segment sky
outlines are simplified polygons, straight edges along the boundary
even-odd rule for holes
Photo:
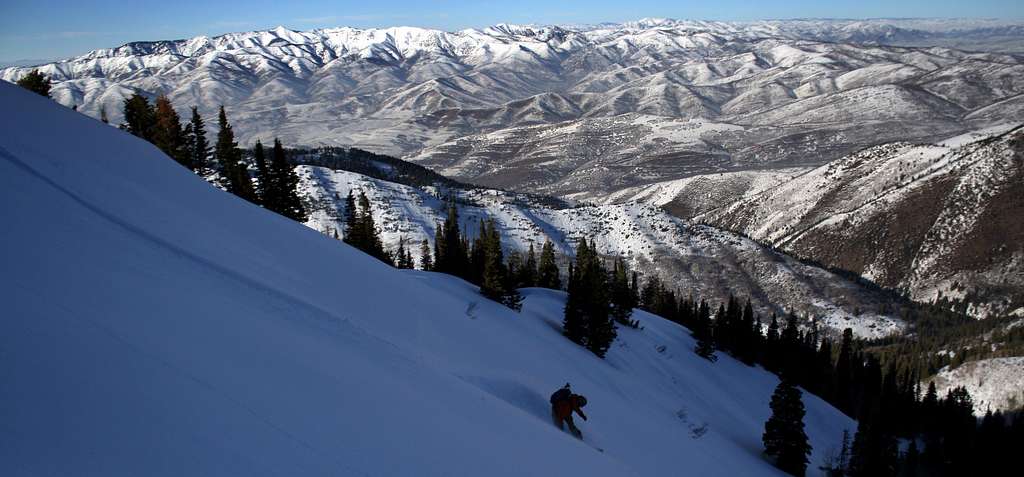
[[[815,0],[518,0],[492,1],[439,0],[431,1],[403,0],[350,1],[180,0],[169,1],[133,0],[46,0],[26,1],[0,0],[0,62],[65,58],[100,48],[114,47],[132,41],[171,39],[270,28],[280,25],[299,30],[340,26],[367,27],[414,26],[454,30],[504,23],[563,24],[629,21],[649,17],[735,21],[765,19],[807,18],[870,18],[949,17],[1024,19],[1024,0],[835,0],[831,1]]]

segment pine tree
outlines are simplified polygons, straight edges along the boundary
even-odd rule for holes
[[[659,279],[657,276],[653,276],[648,279],[640,293],[640,306],[646,311],[653,313],[658,313],[658,303],[660,296],[664,293],[663,288]]]
[[[583,286],[585,295],[584,307],[587,324],[586,347],[596,355],[603,358],[613,342],[617,334],[615,322],[611,314],[611,304],[609,296],[608,274],[601,264],[595,247],[592,242],[583,256],[577,255],[576,272]]]
[[[50,97],[51,83],[50,79],[44,74],[34,69],[17,81],[17,85],[35,93],[48,98]]]
[[[797,382],[801,382],[802,370],[799,353],[801,342],[797,316],[793,313],[790,313],[787,318],[785,327],[780,334],[779,350],[781,363],[781,372],[784,379],[788,376],[791,379]]]
[[[853,477],[884,477],[896,475],[898,452],[895,440],[880,429],[880,425],[876,421],[876,415],[865,415],[858,421],[858,426],[851,449],[851,454],[847,476]]]
[[[385,250],[374,220],[370,203],[368,198],[362,190],[358,197],[358,212],[356,213],[354,226],[348,229],[352,234],[351,238],[346,237],[348,243],[370,255],[384,262],[394,266],[395,264],[390,254]]]
[[[852,401],[853,392],[851,378],[852,380],[852,341],[853,337],[851,328],[846,328],[843,332],[842,340],[838,357],[836,363],[834,374],[836,407],[849,416],[854,416],[854,411]]]
[[[712,362],[716,361],[715,349],[713,337],[712,325],[710,315],[710,310],[706,302],[702,300],[698,310],[693,331],[693,335],[697,342],[695,349],[696,354]]]
[[[569,265],[567,285],[567,298],[564,310],[563,327],[563,334],[569,339],[577,344],[584,345],[586,337],[586,320],[585,315],[583,289],[574,266],[571,262]],[[581,245],[581,248],[586,246],[585,240]]]
[[[396,267],[400,269],[413,269],[414,267],[412,256],[405,246],[405,238],[404,236],[399,239],[399,245],[395,255],[396,261]]]
[[[195,172],[201,176],[209,176],[213,171],[209,161],[211,150],[206,134],[204,122],[196,107],[191,107],[191,118],[189,124],[185,127],[186,146],[190,158],[190,162]]]
[[[154,122],[151,135],[154,144],[170,157],[186,168],[194,169],[189,152],[185,133],[181,124],[180,118],[170,101],[165,95],[159,95],[156,100],[154,114]]]
[[[565,309],[563,324],[563,333],[570,339],[584,346],[599,357],[603,357],[616,337],[615,324],[610,314],[610,303],[608,297],[607,273],[601,265],[595,249],[585,239],[581,239],[577,248],[575,263],[570,265],[568,288],[568,297]]]
[[[433,261],[431,255],[431,249],[429,243],[427,239],[423,239],[421,243],[420,254],[420,269],[425,271],[429,271],[433,270]]]
[[[357,219],[358,215],[354,196],[352,190],[350,189],[344,201],[344,233],[344,242],[354,246],[363,242],[360,236],[359,224]]]
[[[557,290],[561,289],[561,283],[559,270],[555,258],[552,241],[546,240],[543,246],[538,267],[538,281],[537,286]]]
[[[495,229],[493,219],[481,224],[480,235],[477,240],[478,246],[474,247],[479,249],[482,256],[482,277],[480,289],[484,296],[499,302],[505,293],[504,284],[505,269],[500,242],[500,236]]]
[[[491,299],[499,302],[517,311],[521,308],[522,297],[514,285],[511,272],[506,268],[503,257],[503,252],[499,233],[492,218],[482,224],[478,247],[482,249],[483,270],[480,288],[483,295]]]
[[[468,278],[468,258],[466,252],[467,248],[460,233],[459,226],[459,214],[453,196],[449,201],[447,215],[445,222],[438,230],[435,242],[434,265],[436,271],[453,275],[464,278]]]
[[[791,381],[783,379],[773,393],[770,405],[772,413],[765,425],[764,433],[762,438],[766,454],[775,458],[775,465],[782,470],[792,475],[804,476],[811,448],[804,430],[803,420],[805,411],[800,392]]]
[[[234,138],[233,130],[228,121],[224,107],[220,107],[218,118],[219,130],[217,136],[217,140],[214,151],[215,157],[221,168],[223,174],[227,181],[226,187],[228,191],[243,199],[253,202],[257,202],[247,168],[241,161],[241,152]]]
[[[616,322],[622,325],[633,327],[637,327],[637,323],[631,320],[632,313],[637,304],[634,302],[625,265],[621,258],[617,258],[614,263],[610,286],[611,315]]]
[[[272,180],[265,156],[265,151],[261,141],[257,140],[253,150],[253,158],[257,171],[257,181],[256,194],[259,199],[259,203],[266,208],[269,208],[267,204],[273,201],[271,184]]]
[[[828,459],[823,469],[828,477],[842,477],[846,475],[846,471],[850,466],[850,431],[843,429],[843,442],[840,447],[839,454]]]
[[[752,367],[756,358],[755,350],[756,348],[756,341],[759,334],[755,337],[754,322],[754,315],[751,302],[748,298],[742,310],[740,317],[737,323],[736,338],[737,357],[745,364]]]
[[[777,374],[779,373],[780,335],[777,317],[773,312],[771,321],[767,329],[765,340],[765,360],[764,365],[766,369]]]
[[[518,280],[518,287],[532,287],[537,286],[538,268],[534,247],[531,242],[525,260],[519,272]]]
[[[104,124],[108,124],[109,120],[106,108],[105,106],[101,105],[100,110],[100,119]]]
[[[152,142],[155,122],[155,111],[146,98],[137,93],[124,100],[124,118],[125,122],[120,127],[131,134],[146,140]]]
[[[294,170],[294,166],[288,162],[281,142],[275,137],[271,163],[268,171],[271,179],[268,185],[271,192],[271,200],[266,206],[271,210],[299,222],[305,222],[307,218],[305,209],[298,195],[298,178]]]

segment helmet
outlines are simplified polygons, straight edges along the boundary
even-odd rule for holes
[[[587,400],[584,396],[580,395],[577,395],[577,402],[579,406],[579,407],[583,407],[587,405]]]

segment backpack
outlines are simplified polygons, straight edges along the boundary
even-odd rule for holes
[[[554,404],[558,402],[568,400],[571,396],[571,390],[567,387],[563,387],[553,393],[550,397],[550,403]]]

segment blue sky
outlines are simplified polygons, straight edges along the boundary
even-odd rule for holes
[[[337,26],[371,27],[405,25],[438,28],[449,30],[485,26],[497,23],[587,23],[631,20],[647,17],[726,20],[801,18],[953,17],[1024,19],[1024,0],[861,0],[857,1],[799,0],[593,0],[587,1],[541,0],[472,1],[454,0],[418,1],[412,0],[314,1],[212,0],[135,1],[113,0],[42,0],[30,1],[0,0],[0,61],[61,58],[137,40],[175,39],[281,26],[297,29]]]

